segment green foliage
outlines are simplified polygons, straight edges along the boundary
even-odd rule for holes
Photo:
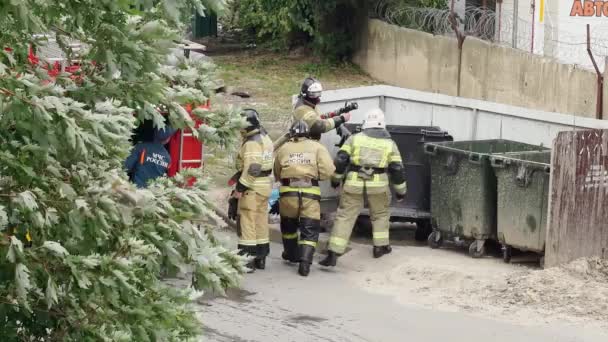
[[[270,42],[274,47],[283,48],[305,43],[312,43],[320,55],[329,60],[338,60],[346,58],[352,52],[358,27],[367,13],[367,0],[327,0],[323,1],[307,0],[243,0],[231,2],[231,12],[236,26],[256,35],[261,41]]]
[[[221,291],[237,285],[243,270],[243,260],[215,240],[211,231],[217,224],[205,182],[200,181],[190,188],[185,187],[186,181],[198,171],[189,170],[171,179],[160,179],[147,189],[139,190],[128,182],[121,164],[131,149],[129,138],[138,118],[150,118],[162,126],[165,119],[154,109],[160,103],[171,109],[170,122],[177,127],[193,127],[194,122],[180,104],[206,102],[214,86],[213,66],[208,63],[167,56],[182,28],[180,14],[208,5],[222,6],[223,1],[168,1],[30,0],[1,2],[0,46],[14,49],[0,52],[0,335],[2,341],[183,341],[196,337],[200,326],[190,306],[190,293],[165,286],[159,279],[163,268],[192,272],[192,286],[195,291]],[[81,58],[82,69],[75,78],[64,72],[51,79],[45,70],[26,61],[29,43],[39,44],[32,34],[54,32],[65,53],[71,55],[67,42],[76,38],[89,47]],[[231,147],[243,122],[233,109],[217,111],[196,110],[195,115],[207,123],[194,133],[209,142]]]

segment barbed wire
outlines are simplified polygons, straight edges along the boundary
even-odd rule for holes
[[[586,34],[579,32],[570,32],[561,27],[557,30],[555,17],[552,12],[545,11],[545,19],[543,24],[535,23],[519,15],[517,19],[517,32],[514,37],[514,28],[513,11],[507,8],[500,8],[500,13],[488,8],[469,6],[459,15],[455,13],[460,31],[467,36],[476,37],[503,46],[514,47],[531,53],[534,39],[534,53],[551,57],[563,63],[576,64],[587,69],[593,69],[587,50]],[[380,0],[372,10],[372,15],[391,24],[408,28],[425,31],[437,35],[455,36],[451,22],[451,11],[447,8],[424,8],[412,6],[408,1],[398,0]],[[591,49],[602,69],[604,65],[604,60],[608,53],[608,25],[604,27],[595,27],[592,33]]]

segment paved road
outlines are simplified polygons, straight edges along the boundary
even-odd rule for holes
[[[285,263],[280,259],[281,245],[272,244],[272,252],[267,269],[247,276],[242,290],[230,292],[228,298],[218,298],[210,299],[202,305],[200,316],[206,327],[206,336],[201,340],[215,342],[298,342],[303,341],[360,342],[420,341],[481,342],[533,342],[608,341],[608,333],[588,328],[561,325],[521,326],[472,316],[462,313],[435,311],[397,303],[393,298],[367,292],[351,281],[350,272],[357,272],[357,268],[345,266],[334,271],[324,271],[316,264],[309,278],[302,278],[296,274],[296,267]],[[360,262],[372,263],[379,261],[369,258],[361,258]],[[369,249],[369,246],[355,245],[353,249]]]

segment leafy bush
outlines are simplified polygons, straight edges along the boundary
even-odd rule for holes
[[[56,0],[1,1],[0,70],[0,341],[185,341],[197,336],[200,324],[189,305],[189,294],[164,285],[159,279],[162,269],[191,271],[193,290],[222,291],[239,283],[244,260],[217,243],[211,231],[216,224],[205,182],[199,181],[191,189],[184,186],[194,170],[170,179],[160,179],[147,189],[139,190],[129,183],[121,164],[131,149],[130,135],[138,117],[151,119],[159,126],[164,126],[164,119],[154,107],[160,103],[171,109],[170,121],[173,126],[193,128],[194,122],[180,105],[205,103],[213,86],[213,67],[207,63],[167,57],[182,28],[180,13],[192,13],[192,5],[202,9],[204,3],[219,6],[224,1],[174,0],[155,1],[156,5],[145,11],[135,10],[142,1]],[[66,42],[73,39],[86,43],[88,50],[80,57],[81,69],[72,75],[62,72],[51,78],[42,64],[29,64],[27,55],[30,44],[41,45],[34,33],[53,32],[65,53],[72,54]],[[197,110],[195,114],[207,122],[194,135],[218,144],[232,145],[242,123],[238,113],[231,110],[210,112]]]
[[[358,26],[362,25],[367,12],[367,0],[326,0],[322,1],[310,0],[244,0],[231,2],[231,12],[234,17],[234,25],[254,34],[264,42],[270,42],[276,48],[288,48],[297,45],[312,43],[319,55],[329,60],[340,60],[349,56],[354,47]]]

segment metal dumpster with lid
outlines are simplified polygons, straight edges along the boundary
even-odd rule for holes
[[[497,178],[497,237],[502,246],[503,258],[505,262],[510,262],[513,247],[523,251],[531,251],[540,254],[544,253],[546,236],[546,224],[548,209],[551,151],[539,152],[509,153],[502,155],[491,156],[490,160]]]
[[[431,158],[431,208],[433,227],[433,232],[428,239],[428,243],[431,248],[436,248],[440,247],[444,239],[453,239],[457,242],[464,243],[469,243],[469,254],[473,257],[480,257],[485,255],[485,240],[497,238],[497,181],[490,160],[491,155],[513,152],[536,151],[547,151],[545,147],[505,140],[480,140],[476,141],[446,142],[442,143],[429,143],[425,145],[425,151]]]

